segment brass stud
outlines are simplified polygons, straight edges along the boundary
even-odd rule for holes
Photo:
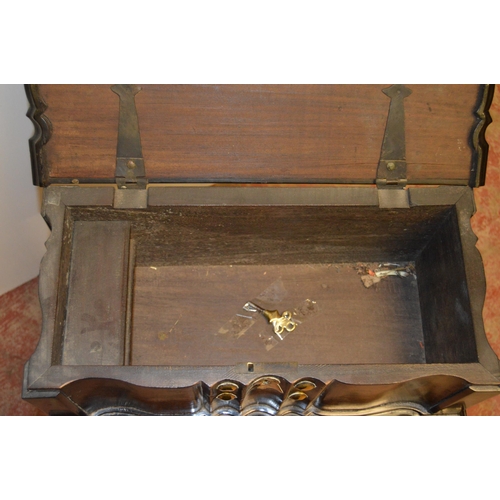
[[[230,401],[236,399],[236,395],[232,393],[224,392],[220,394],[216,397],[216,398],[223,401]]]
[[[396,166],[394,162],[390,162],[388,163],[387,164],[387,169],[391,171],[395,170]]]
[[[224,382],[217,386],[217,390],[221,391],[222,392],[233,392],[238,390],[238,385],[235,384],[230,382]]]
[[[316,388],[316,384],[313,382],[308,380],[304,380],[295,384],[295,388],[299,389],[301,391],[309,391],[315,388]]]
[[[298,391],[289,395],[289,398],[293,400],[300,401],[307,399],[308,397],[304,392]]]

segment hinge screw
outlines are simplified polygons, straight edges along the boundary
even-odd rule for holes
[[[127,166],[129,169],[133,169],[137,167],[136,166],[135,162],[130,160],[129,162],[128,160]]]
[[[390,162],[388,163],[387,164],[387,169],[391,171],[395,170],[396,166],[394,162]]]

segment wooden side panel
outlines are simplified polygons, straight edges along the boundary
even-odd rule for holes
[[[128,222],[108,221],[75,221],[74,227],[67,307],[67,315],[64,329],[62,359],[62,365],[120,365],[124,363],[127,290],[129,255],[130,225]]]
[[[390,102],[381,90],[389,85],[143,85],[136,98],[147,177],[151,181],[276,182],[335,182],[374,183]],[[46,114],[52,124],[52,136],[45,147],[44,161],[47,174],[46,182],[74,178],[93,181],[114,179],[119,101],[108,85],[40,85],[40,93],[47,105]],[[409,85],[413,92],[405,101],[408,174],[409,182],[466,184],[469,180],[472,160],[472,135],[477,122],[475,114],[481,89],[479,85]]]
[[[477,362],[478,358],[474,334],[473,317],[471,313],[471,305],[465,272],[460,233],[456,212],[451,211],[448,219],[425,248],[416,262],[417,271],[419,278],[419,290],[422,315],[422,321],[426,350],[426,359],[428,363],[447,363],[451,362],[470,363]]]

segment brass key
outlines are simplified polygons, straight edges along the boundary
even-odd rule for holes
[[[276,310],[270,311],[263,308],[257,305],[252,302],[247,302],[243,307],[246,311],[253,312],[259,312],[273,325],[275,334],[282,340],[283,340],[282,334],[284,330],[290,332],[294,330],[297,324],[293,318],[291,312],[285,310],[282,315]]]

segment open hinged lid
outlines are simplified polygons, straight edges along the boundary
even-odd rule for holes
[[[494,85],[129,85],[27,85],[27,91],[31,106],[29,113],[36,130],[31,142],[34,183],[43,187],[53,183],[88,183],[153,182],[311,183],[398,184],[445,184],[478,186],[484,184],[487,150],[484,133],[491,120],[488,113],[493,94]]]

